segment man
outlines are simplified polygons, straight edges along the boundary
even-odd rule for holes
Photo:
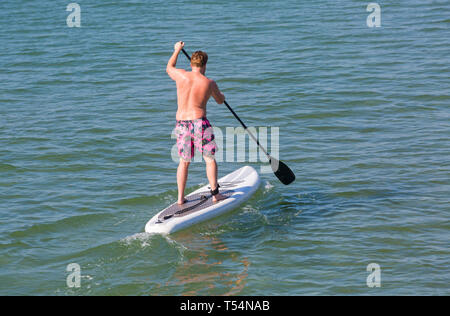
[[[193,54],[191,60],[191,72],[176,68],[176,64],[178,56],[184,46],[184,42],[177,42],[174,47],[174,52],[169,61],[166,70],[171,79],[175,80],[177,88],[178,108],[176,115],[176,129],[178,153],[180,157],[180,162],[177,171],[178,197],[178,204],[181,205],[185,203],[184,192],[188,175],[188,168],[196,147],[201,152],[206,163],[206,170],[208,179],[210,184],[213,201],[216,202],[224,198],[219,192],[219,188],[217,180],[217,164],[214,157],[217,147],[214,139],[215,137],[211,125],[206,117],[206,105],[212,95],[218,104],[224,103],[225,99],[224,95],[219,89],[216,83],[205,76],[208,55],[202,51],[198,51]]]

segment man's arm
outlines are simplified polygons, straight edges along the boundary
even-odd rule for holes
[[[224,94],[220,91],[216,82],[212,80],[211,83],[211,87],[212,91],[211,93],[214,98],[218,104],[220,104],[224,103],[225,99],[225,98]]]
[[[180,52],[184,46],[184,42],[177,42],[175,45],[173,54],[172,55],[168,62],[166,69],[166,71],[172,80],[176,81],[181,78],[182,75],[185,71],[181,69],[177,69],[176,66],[178,56]]]

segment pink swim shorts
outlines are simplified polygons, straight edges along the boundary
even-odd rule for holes
[[[215,153],[217,150],[217,146],[215,142],[215,137],[212,126],[206,117],[194,120],[177,120],[175,131],[177,139],[178,154],[184,161],[190,161],[194,156],[195,149],[198,149],[205,157],[214,158]]]

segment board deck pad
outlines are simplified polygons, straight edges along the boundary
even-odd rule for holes
[[[220,194],[225,198],[214,203],[209,184],[200,184],[198,189],[185,196],[186,202],[182,205],[174,203],[156,214],[149,220],[145,226],[145,232],[167,235],[208,220],[234,210],[250,198],[257,190],[260,184],[260,179],[256,170],[250,166],[244,166],[224,176],[218,180]]]
[[[233,189],[221,192],[219,193],[226,198],[215,203],[213,201],[212,196],[209,191],[202,192],[192,195],[186,197],[187,202],[181,205],[175,203],[170,206],[161,213],[158,217],[158,222],[156,223],[161,223],[174,217],[180,217],[188,215],[197,212],[215,204],[219,204],[224,201],[234,193]],[[221,188],[229,186],[220,184]]]

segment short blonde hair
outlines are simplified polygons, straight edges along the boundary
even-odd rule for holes
[[[208,56],[205,52],[201,51],[195,51],[197,52],[193,53],[191,60],[191,66],[200,67],[200,68],[206,65],[208,60]]]

